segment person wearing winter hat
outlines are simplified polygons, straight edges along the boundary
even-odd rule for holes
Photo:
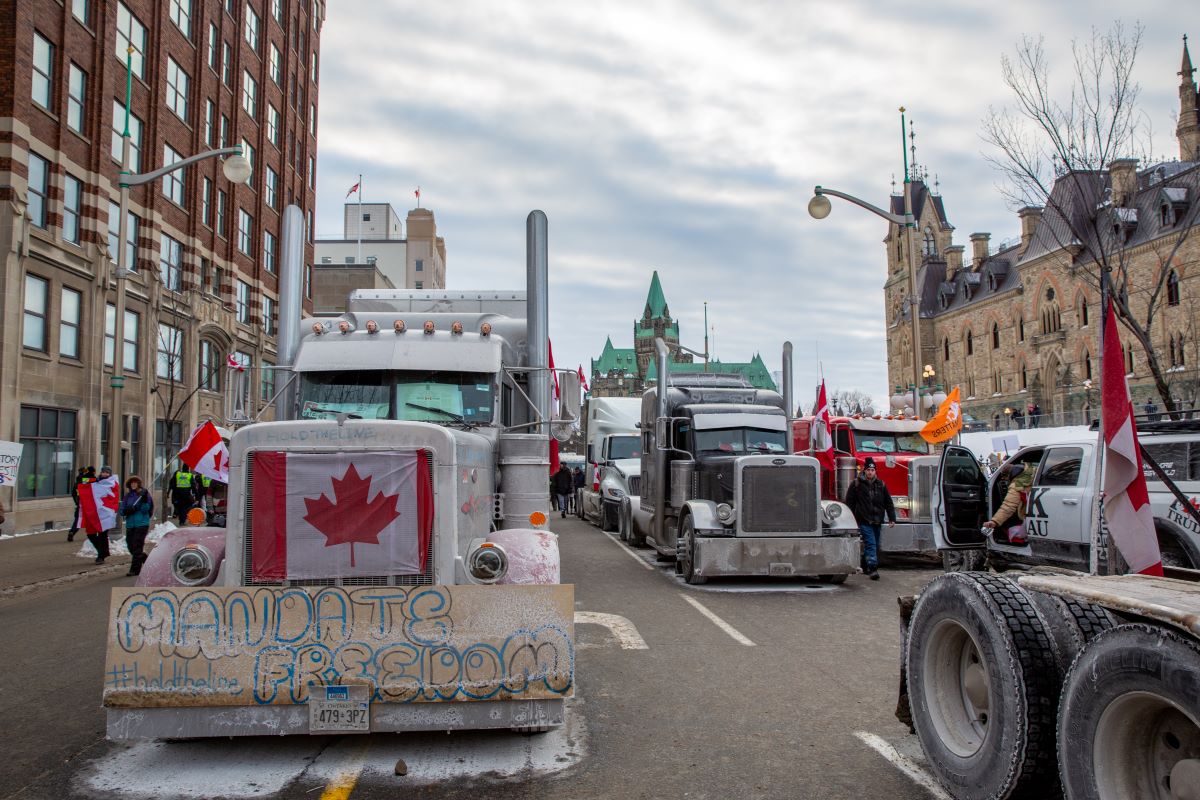
[[[889,492],[883,481],[878,478],[875,461],[872,457],[866,457],[860,474],[851,484],[844,501],[854,515],[859,527],[863,545],[862,568],[871,580],[879,580],[878,557],[883,521],[887,521],[889,527],[894,527],[896,520],[895,508]]]
[[[139,476],[131,476],[125,483],[127,492],[120,506],[120,512],[126,519],[126,544],[131,557],[130,567],[127,576],[137,576],[147,558],[144,549],[145,542],[154,510],[153,496],[143,485]]]

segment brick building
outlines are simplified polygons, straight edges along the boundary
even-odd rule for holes
[[[110,431],[121,438],[119,473],[151,479],[165,468],[182,438],[200,419],[220,417],[229,356],[249,364],[251,413],[273,395],[281,213],[288,203],[301,207],[311,225],[314,206],[319,49],[324,0],[0,0],[0,58],[10,79],[0,85],[0,194],[5,201],[0,213],[0,281],[7,324],[0,335],[0,439],[25,443],[18,486],[0,488],[5,503],[16,504],[5,528],[23,530],[59,524],[71,518],[70,482],[77,466],[105,462]],[[131,191],[124,342],[115,343],[114,261],[119,233],[119,177],[126,92],[126,57],[132,45],[132,172],[143,173],[208,150],[241,145],[254,170],[247,185],[231,185],[215,157],[186,168]],[[112,397],[108,376],[118,351],[126,373],[120,422],[110,426]],[[312,264],[312,245],[307,243],[304,263]]]
[[[1047,208],[1029,207],[1019,210],[1020,236],[993,249],[988,232],[970,234],[970,257],[955,242],[943,201],[920,179],[912,187],[919,265],[917,274],[922,348],[919,364],[935,367],[932,383],[961,387],[964,411],[1000,429],[1010,425],[1010,415],[1035,403],[1048,419],[1043,424],[1084,424],[1099,415],[1099,357],[1100,297],[1093,254],[1104,252],[1129,271],[1129,302],[1136,318],[1145,320],[1149,302],[1157,309],[1150,339],[1174,397],[1190,408],[1200,402],[1200,214],[1200,100],[1185,39],[1177,132],[1179,160],[1140,166],[1135,159],[1117,159],[1101,172],[1063,174],[1056,179]],[[885,240],[889,272],[885,287],[889,382],[895,394],[910,386],[913,373],[909,287],[904,229],[892,224]],[[1162,407],[1142,347],[1122,324],[1123,357],[1139,414],[1148,402]],[[1151,298],[1162,263],[1172,258],[1162,295]],[[903,197],[891,197],[891,211],[903,215]],[[1089,242],[1074,239],[1077,231],[1088,231]]]

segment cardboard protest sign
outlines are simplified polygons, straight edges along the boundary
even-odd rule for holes
[[[0,441],[0,487],[16,485],[24,445],[7,441]]]

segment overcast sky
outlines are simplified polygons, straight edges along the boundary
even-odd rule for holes
[[[1071,40],[1120,20],[1146,26],[1136,74],[1159,154],[1173,155],[1182,26],[1179,3],[1156,0],[1135,4],[1105,0],[897,3],[880,0],[761,2],[750,0],[639,0],[635,2],[407,2],[330,3],[321,45],[317,234],[341,234],[344,195],[362,172],[364,202],[390,202],[403,218],[418,186],[446,241],[449,289],[524,288],[524,221],[531,208],[549,215],[552,338],[558,367],[590,364],[610,334],[617,347],[632,347],[632,321],[641,315],[652,270],[657,269],[686,347],[703,349],[703,302],[708,301],[717,357],[742,362],[760,352],[772,371],[779,369],[783,340],[794,342],[797,398],[808,403],[821,359],[829,389],[860,389],[882,400],[888,394],[883,303],[886,222],[836,199],[832,216],[818,223],[805,213],[814,183],[843,190],[882,206],[902,172],[898,106],[905,105],[916,130],[917,160],[938,178],[957,244],[969,245],[970,232],[988,231],[994,244],[1019,235],[1018,220],[1001,198],[979,134],[988,106],[1008,103],[999,63],[1024,33],[1044,34],[1059,86],[1067,87]]]

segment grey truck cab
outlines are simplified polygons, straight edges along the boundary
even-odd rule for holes
[[[980,528],[1002,504],[1007,487],[1003,467],[987,478],[974,454],[964,446],[948,445],[942,454],[933,500],[934,535],[947,570],[980,568],[986,562],[999,568],[1049,566],[1088,571],[1091,560],[1091,525],[1097,501],[1099,472],[1096,459],[1102,457],[1098,437],[1024,447],[1004,462],[1032,472],[1033,480],[1023,499],[1025,514],[1025,541],[1010,539],[1009,526],[1015,516],[986,537]],[[1200,421],[1139,422],[1139,439],[1150,455],[1190,501],[1200,495]],[[1147,463],[1144,468],[1164,565],[1200,568],[1200,527],[1178,500]]]

